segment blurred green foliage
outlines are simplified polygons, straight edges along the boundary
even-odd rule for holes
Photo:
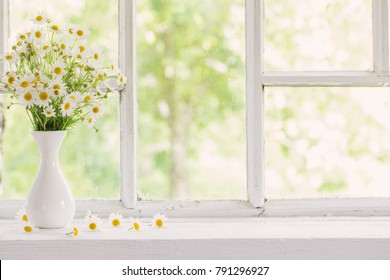
[[[138,94],[138,153],[137,158],[139,195],[146,199],[246,199],[245,112],[245,17],[244,0],[161,1],[157,0],[137,0]],[[266,88],[265,105],[266,194],[268,198],[283,198],[333,196],[390,196],[390,188],[383,188],[390,165],[390,128],[387,124],[390,100],[386,90],[363,88],[309,88]],[[363,70],[372,68],[371,0],[299,0],[295,1],[265,0],[265,70]],[[118,97],[113,97],[108,105],[109,113],[100,124],[100,133],[80,126],[68,135],[61,151],[61,161],[64,172],[77,198],[119,198],[119,142]],[[10,0],[12,25],[24,27],[22,21],[31,18],[31,12],[38,7],[63,24],[73,22],[86,26],[92,31],[91,43],[107,54],[107,61],[118,61],[118,26],[117,1],[89,0],[50,1],[44,0]],[[20,109],[5,112],[6,126],[3,141],[3,183],[5,197],[25,197],[35,174],[39,159],[38,151],[29,133],[30,127],[24,112]]]

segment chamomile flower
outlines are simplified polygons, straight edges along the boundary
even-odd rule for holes
[[[56,96],[61,96],[62,94],[65,90],[65,86],[62,81],[61,79],[56,79],[52,81],[51,81],[49,85],[49,87],[51,90],[53,95]]]
[[[79,54],[86,52],[87,48],[85,44],[82,42],[80,42],[74,46],[73,51],[74,49],[74,54],[76,54],[81,53]]]
[[[91,62],[92,60],[93,65],[95,65],[99,64],[102,60],[103,56],[102,55],[102,51],[100,50],[92,50],[89,56],[90,56]]]
[[[75,36],[75,29],[78,27],[76,26],[72,24],[72,25],[67,26],[66,29],[66,33],[70,36],[72,37]]]
[[[46,107],[45,107],[43,111],[45,116],[48,118],[55,116],[55,112],[54,108],[50,105]]]
[[[40,26],[41,25],[43,25],[48,22],[48,20],[45,15],[44,13],[40,12],[38,12],[31,20],[36,24]]]
[[[138,220],[140,219],[135,218],[131,218],[130,221],[130,226],[129,230],[133,230],[133,229],[137,231],[141,230],[142,227],[142,223]]]
[[[24,231],[25,232],[29,233],[33,232],[34,228],[33,224],[29,222],[25,222],[25,224],[24,222],[22,226]]]
[[[83,102],[87,103],[91,103],[95,101],[95,95],[93,93],[87,92],[83,94],[82,97]]]
[[[81,98],[81,93],[79,91],[75,91],[73,92],[68,95],[67,95],[66,99],[68,99],[75,104],[76,104],[80,101],[82,97]]]
[[[63,103],[61,105],[61,112],[62,116],[70,116],[73,112],[75,109],[74,103],[69,99],[65,99]]]
[[[25,208],[24,206],[23,208],[19,209],[15,217],[18,221],[27,222],[29,222],[29,220],[26,213]]]
[[[92,213],[90,210],[87,210],[86,212],[85,219],[86,221],[90,221],[89,220],[97,218],[97,215]]]
[[[21,92],[18,99],[19,103],[25,107],[26,108],[33,106],[35,103],[36,99],[34,95],[32,90],[26,90],[28,91]]]
[[[43,54],[46,54],[51,51],[51,46],[49,45],[43,45],[41,51]]]
[[[89,219],[89,221],[87,221],[87,226],[90,231],[97,231],[100,227],[102,223],[101,219],[97,217],[92,217],[94,218]]]
[[[165,222],[168,218],[163,214],[162,213],[158,213],[153,216],[154,222],[153,221],[154,226],[158,228],[162,228],[164,226]]]
[[[58,48],[62,51],[63,55],[70,56],[72,53],[72,45],[68,40],[64,40],[58,43]]]
[[[18,41],[25,41],[28,37],[28,35],[24,32],[19,32],[18,34],[17,32],[16,39]]]
[[[73,230],[70,232],[66,233],[66,235],[70,236],[75,237],[79,235],[79,229],[77,227],[73,227]]]
[[[62,31],[58,25],[56,24],[50,24],[49,26],[49,30],[55,33],[62,33]]]
[[[119,87],[124,87],[126,83],[127,79],[125,76],[124,77],[120,71],[118,74],[118,83]]]
[[[79,26],[75,26],[73,30],[73,36],[77,38],[84,39],[86,39],[89,35],[89,30],[83,27]]]
[[[19,87],[21,89],[25,89],[35,80],[35,76],[33,75],[25,75],[27,76],[23,76],[16,80],[15,87]]]
[[[7,75],[2,78],[4,79],[2,79],[4,83],[6,83],[10,85],[14,85],[15,81],[17,80],[17,76],[14,72],[10,71],[5,74]]]
[[[116,69],[116,66],[113,64],[111,64],[110,67],[109,66],[111,72],[114,73],[115,73]]]
[[[19,57],[17,53],[15,53],[7,52],[4,56],[3,58],[10,63],[14,63],[18,61],[19,61]]]
[[[83,123],[87,125],[90,128],[94,127],[95,123],[96,120],[93,118],[89,116],[83,119]]]
[[[31,37],[36,44],[41,44],[44,40],[46,37],[46,33],[44,29],[39,27],[34,29],[33,29],[31,33]]]
[[[47,106],[48,105],[50,101],[50,97],[49,92],[47,89],[43,88],[40,90],[39,90],[37,95],[36,100],[37,105],[43,106]]]
[[[57,62],[53,64],[52,69],[54,75],[58,78],[58,77],[62,77],[65,73],[65,66],[67,66],[63,63],[65,62],[59,61],[57,61]]]
[[[75,54],[75,58],[76,58],[82,62],[85,63],[87,59],[87,56],[83,53],[77,53]]]
[[[123,216],[121,214],[117,213],[112,213],[111,215],[110,213],[109,220],[111,225],[115,227],[119,227],[121,225],[123,218]]]
[[[103,109],[101,104],[95,104],[90,107],[90,112],[89,112],[91,117],[96,120],[100,118],[103,114]]]

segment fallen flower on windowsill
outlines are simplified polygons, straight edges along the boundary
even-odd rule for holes
[[[123,216],[121,214],[117,213],[112,213],[111,215],[110,213],[109,220],[111,225],[115,227],[119,227],[121,225],[123,218]]]
[[[65,234],[69,236],[75,237],[79,235],[79,231],[77,227],[74,227],[72,231]]]
[[[129,230],[133,230],[133,229],[137,231],[140,231],[142,226],[142,223],[138,220],[140,219],[135,218],[131,218],[130,222],[131,228],[130,226]]]

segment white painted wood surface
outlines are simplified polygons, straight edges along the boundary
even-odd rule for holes
[[[126,88],[121,92],[120,99],[120,188],[121,200],[126,208],[135,208],[137,200],[136,179],[136,156],[137,134],[137,109],[136,62],[136,35],[135,0],[119,0],[119,64],[124,74],[127,78]]]
[[[380,75],[389,75],[389,48],[388,25],[388,0],[373,0],[372,10],[373,20],[373,50],[374,68],[374,72]]]
[[[158,212],[162,212],[171,217],[190,218],[196,218],[200,219],[209,218],[230,218],[239,217],[243,218],[254,217],[327,217],[331,216],[338,217],[343,217],[352,216],[359,217],[382,216],[390,216],[390,198],[330,198],[326,199],[307,199],[285,200],[267,200],[262,208],[255,208],[250,203],[242,201],[140,201],[135,209],[126,209],[120,201],[100,200],[94,200],[76,201],[76,218],[83,218],[87,209],[95,212],[101,217],[108,217],[110,213],[117,212],[121,213],[125,217],[149,217]],[[16,214],[19,209],[25,205],[25,201],[21,200],[10,200],[0,201],[0,219],[12,219]]]
[[[263,74],[262,79],[263,86],[278,87],[311,87],[315,86],[334,87],[386,87],[390,86],[390,77],[386,76],[379,76],[372,72],[295,72],[282,72],[276,71],[274,72],[267,72]]]
[[[8,221],[0,220],[0,259],[390,259],[390,218],[386,218],[283,218],[207,220],[202,222],[174,219],[168,222],[166,228],[160,229],[145,227],[144,231],[137,232],[114,228],[105,225],[100,232],[87,232],[80,225],[81,235],[75,239],[64,234],[71,229],[42,230],[29,234],[22,232],[17,223]]]
[[[264,200],[264,138],[263,134],[264,130],[264,111],[263,88],[261,84],[262,62],[262,54],[263,52],[261,32],[262,34],[262,0],[247,0],[246,3],[246,101],[247,153],[247,193],[249,202],[255,207],[259,207],[263,206]]]

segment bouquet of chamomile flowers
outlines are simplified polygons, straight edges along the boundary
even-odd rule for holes
[[[96,129],[95,121],[101,117],[104,110],[102,104],[109,94],[123,89],[126,79],[114,66],[102,67],[102,54],[100,50],[88,49],[86,43],[89,34],[88,30],[80,26],[73,25],[65,27],[59,26],[40,13],[33,18],[34,26],[31,30],[17,34],[16,43],[12,46],[12,50],[4,55],[2,61],[8,64],[8,70],[1,79],[2,90],[11,94],[11,103],[9,107],[16,105],[24,106],[35,131],[50,131],[67,130],[77,123],[82,122]]]

